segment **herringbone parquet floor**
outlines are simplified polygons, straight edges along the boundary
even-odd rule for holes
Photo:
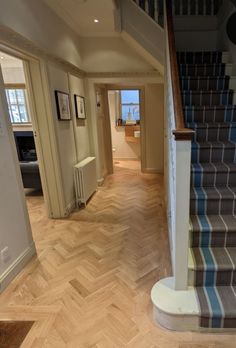
[[[155,325],[152,319],[152,306],[150,302],[150,290],[155,281],[171,274],[169,252],[163,195],[163,178],[159,175],[140,173],[138,162],[123,161],[116,164],[114,175],[110,176],[89,203],[87,208],[74,213],[68,220],[49,220],[45,214],[42,197],[27,197],[34,236],[38,254],[0,297],[0,320],[21,320],[36,321],[21,348],[55,347],[60,348],[68,347],[75,348],[121,348],[125,347],[142,348],[169,348],[236,347],[235,335],[207,335],[169,332]]]

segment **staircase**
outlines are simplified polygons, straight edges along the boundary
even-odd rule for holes
[[[212,1],[175,1],[167,0],[165,4],[164,18],[165,50],[166,131],[165,142],[167,151],[166,162],[168,226],[172,260],[173,276],[160,280],[153,286],[151,294],[155,320],[166,328],[177,330],[225,330],[236,329],[236,111],[234,90],[236,90],[235,79],[232,75],[232,66],[229,62],[229,54],[220,51],[208,52],[201,46],[202,52],[177,52],[179,75],[175,57],[176,50],[174,41],[173,15],[199,16],[206,16],[205,21],[212,16],[216,16],[222,3],[222,0]],[[158,0],[134,0],[151,18],[162,24],[163,10]],[[194,137],[191,143],[191,129],[194,130]],[[178,83],[180,77],[181,97]],[[191,179],[189,198],[189,178]],[[183,107],[182,115],[181,96]]]
[[[236,197],[236,107],[233,103],[234,91],[230,89],[230,76],[226,75],[226,65],[223,61],[223,52],[184,52],[177,54],[179,64],[180,80],[186,126],[195,130],[195,135],[192,142],[190,208],[190,250],[189,285],[195,286],[200,309],[200,327],[209,328],[236,328],[236,322]]]

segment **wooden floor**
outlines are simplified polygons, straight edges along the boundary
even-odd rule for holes
[[[0,321],[0,347],[3,348],[19,348],[32,326],[34,322],[20,321]]]
[[[27,199],[38,255],[12,283],[0,297],[0,319],[36,321],[21,347],[28,347],[115,348],[131,347],[136,348],[221,348],[231,348],[236,346],[236,335],[222,335],[170,332],[153,324],[150,297],[151,286],[158,280],[171,274],[167,231],[163,198],[163,179],[161,175],[141,174],[138,162],[116,162],[114,175],[110,176],[89,203],[87,208],[75,213],[67,220],[50,220],[46,217],[43,197],[28,195]]]

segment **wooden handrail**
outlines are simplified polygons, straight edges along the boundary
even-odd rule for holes
[[[175,123],[176,129],[172,131],[173,135],[175,136],[175,140],[192,140],[194,134],[194,130],[185,127],[183,111],[182,100],[180,86],[178,66],[177,62],[175,42],[174,31],[173,27],[172,4],[172,0],[166,0],[166,6],[167,26],[166,30],[167,30],[169,46],[170,60],[171,73],[172,87],[174,99],[174,103]]]

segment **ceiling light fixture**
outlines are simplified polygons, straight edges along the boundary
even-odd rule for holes
[[[0,58],[3,59],[5,58],[3,57],[2,55]]]
[[[99,20],[98,19],[94,19],[95,24],[96,23],[99,23]]]

